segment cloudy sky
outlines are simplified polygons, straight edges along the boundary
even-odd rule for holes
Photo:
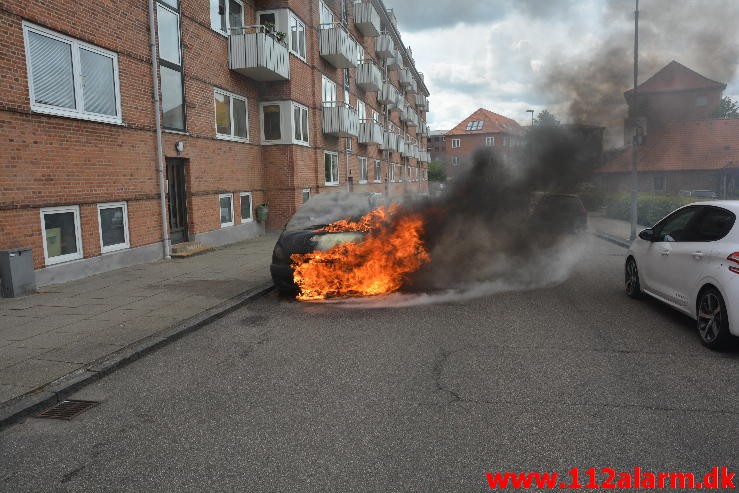
[[[418,70],[424,73],[427,86],[431,92],[429,122],[432,130],[451,128],[480,106],[527,124],[531,122],[528,109],[548,109],[561,120],[611,125],[623,118],[625,107],[623,92],[633,85],[634,0],[384,0],[386,7],[394,9],[404,44],[411,47]],[[739,61],[739,36],[736,21],[739,16],[739,0],[640,0],[639,79],[641,83],[670,61],[675,60],[712,79],[729,84],[724,94],[739,100],[737,65]]]

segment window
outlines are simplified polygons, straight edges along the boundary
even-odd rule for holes
[[[359,43],[356,43],[357,49],[357,66],[361,65],[363,63],[364,59],[364,50],[363,46]]]
[[[31,109],[36,112],[113,123],[122,122],[121,116],[117,54],[24,22],[23,26],[25,42]]]
[[[653,177],[653,181],[654,191],[662,192],[666,191],[666,177],[663,175],[658,175]]]
[[[244,223],[253,221],[252,208],[252,196],[251,192],[240,192],[240,202],[241,222]]]
[[[360,157],[359,159],[360,171],[360,183],[367,183],[368,179],[368,171],[367,158],[365,157]]]
[[[467,123],[466,130],[469,131],[473,131],[482,129],[484,122],[482,121],[471,121]]]
[[[175,130],[184,131],[185,127],[184,84],[183,82],[180,43],[180,20],[176,5],[172,8],[158,3],[157,8],[157,15],[159,46],[160,82],[162,113],[162,124],[164,128]],[[174,4],[179,3],[175,0],[167,3]]]
[[[327,77],[322,75],[322,101],[325,105],[328,103],[335,103],[337,100],[336,83]]]
[[[486,146],[494,146],[495,144],[495,138],[492,136],[485,138],[485,142]]]
[[[733,213],[725,209],[714,207],[705,207],[697,226],[696,241],[717,241],[725,237],[730,231],[735,223],[736,217]]]
[[[452,156],[452,166],[459,166],[460,163],[459,156]]]
[[[696,97],[695,104],[695,106],[702,107],[700,106],[705,106],[708,104],[708,100],[707,96],[703,95]]]
[[[360,123],[361,122],[367,118],[366,115],[366,105],[363,100],[357,99],[357,111],[359,119]]]
[[[320,1],[320,24],[322,29],[330,28],[334,21],[334,17],[333,13],[329,7],[322,1]]]
[[[653,229],[660,241],[674,242],[677,241],[691,241],[692,232],[695,221],[693,220],[698,214],[700,207],[686,207],[675,212],[656,225]]]
[[[280,106],[276,104],[264,104],[262,109],[264,136],[264,140],[281,140],[281,129]]]
[[[382,181],[381,168],[381,161],[379,160],[375,160],[374,165],[374,181],[378,183]]]
[[[303,203],[305,203],[310,199],[311,191],[310,193],[310,188],[304,188],[302,191],[302,199]]]
[[[326,185],[339,185],[339,180],[338,155],[336,152],[324,151],[325,177]]]
[[[353,150],[352,139],[351,137],[346,137],[345,140],[345,150],[347,151],[351,151]]]
[[[395,182],[395,166],[397,166],[393,163],[390,163],[389,166],[389,181],[391,182]]]
[[[308,108],[293,102],[293,115],[294,137],[294,142],[307,144],[309,143],[308,130]]]
[[[461,145],[460,139],[458,138],[453,138],[452,141],[452,148],[459,148]]]
[[[220,214],[220,219],[221,227],[231,226],[234,224],[233,205],[233,195],[229,193],[229,194],[219,194]]]
[[[244,141],[248,141],[248,119],[247,102],[245,98],[235,95],[219,89],[214,89],[214,97],[216,128],[216,134],[218,138]]]
[[[211,28],[227,36],[230,32],[230,29],[239,28],[244,25],[243,16],[243,3],[239,0],[210,0],[211,20]]]
[[[98,204],[99,233],[100,233],[101,252],[105,253],[118,250],[129,248],[129,237],[127,215],[127,204],[124,202],[116,203]]]
[[[79,206],[41,208],[42,233],[45,259],[46,266],[83,258],[83,253],[81,240]]]
[[[300,58],[305,60],[306,54],[306,32],[304,23],[296,16],[290,12],[289,17],[290,49],[290,51]]]

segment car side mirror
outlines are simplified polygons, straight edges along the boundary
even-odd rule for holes
[[[655,232],[651,229],[644,229],[638,234],[639,238],[640,238],[646,241],[652,242],[656,241],[656,236]]]

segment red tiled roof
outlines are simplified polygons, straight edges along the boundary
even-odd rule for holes
[[[706,120],[671,122],[661,131],[647,135],[647,144],[639,149],[638,158],[638,169],[645,171],[708,170],[727,168],[739,168],[739,119],[712,119]],[[631,152],[629,148],[597,170],[604,173],[626,172],[631,170]]]
[[[639,93],[667,92],[674,91],[706,89],[716,89],[721,90],[725,89],[726,84],[711,80],[696,72],[673,60],[651,77],[636,87]],[[633,89],[625,92],[627,98],[633,91]]]
[[[448,132],[446,135],[486,134],[491,133],[505,133],[519,135],[523,133],[523,130],[517,122],[511,119],[482,108],[480,108],[473,113]],[[467,130],[467,124],[472,121],[483,121],[483,126],[478,130]]]

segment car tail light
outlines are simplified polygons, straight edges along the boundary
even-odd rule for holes
[[[727,261],[733,262],[737,265],[731,265],[729,266],[729,270],[737,274],[739,274],[739,252],[734,252],[727,257]]]

